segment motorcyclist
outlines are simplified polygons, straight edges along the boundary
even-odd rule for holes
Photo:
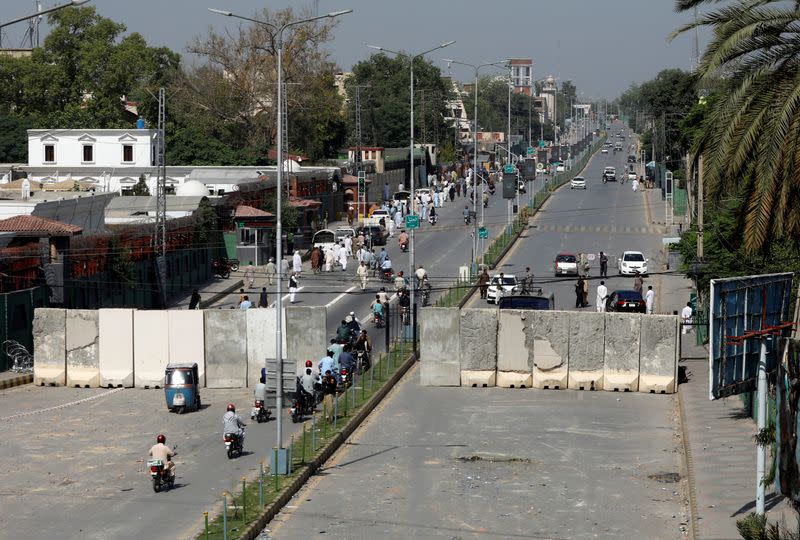
[[[326,350],[326,354],[320,359],[319,364],[319,371],[321,375],[329,371],[333,374],[334,368],[334,360],[331,354],[331,350]]]
[[[432,288],[432,287],[428,279],[427,275],[422,279],[421,289],[423,296],[429,299]]]
[[[315,379],[312,374],[312,368],[307,367],[304,374],[298,379],[298,390],[301,401],[310,408],[315,407],[314,396],[314,387]]]
[[[421,264],[415,272],[415,275],[418,286],[420,286],[422,283],[427,277],[427,272]]]
[[[357,336],[361,329],[361,323],[356,316],[355,312],[351,311],[348,316],[349,319],[348,324],[353,336]]]
[[[351,346],[349,345],[345,345],[344,349],[340,356],[340,364],[342,370],[347,370],[348,373],[353,373],[355,368],[356,362],[351,352]]]
[[[259,382],[255,385],[254,392],[254,399],[258,401],[259,400],[263,402],[266,400],[266,383],[265,385],[266,380],[264,375],[262,375],[259,380]]]
[[[406,245],[407,246],[409,241],[409,237],[408,233],[404,230],[403,229],[398,237],[398,242],[401,248],[402,249],[406,249]]]
[[[489,196],[488,192],[484,191],[482,198],[483,204],[484,207],[488,207],[489,197]]]
[[[465,222],[468,223],[470,222],[470,213],[468,205],[465,205],[464,209],[462,212]]]
[[[157,443],[150,448],[149,452],[149,456],[155,459],[161,460],[165,470],[169,472],[171,477],[175,478],[175,466],[171,458],[176,455],[175,451],[166,446],[166,437],[162,434],[157,435]]]
[[[375,295],[375,300],[370,305],[373,316],[373,319],[383,318],[383,303],[382,303],[379,295]]]
[[[244,446],[245,431],[243,428],[247,426],[242,420],[240,416],[235,413],[236,409],[234,403],[229,403],[227,406],[227,410],[222,419],[223,425],[223,434],[232,433],[236,434],[240,439],[242,448]]]
[[[339,326],[336,331],[336,337],[337,341],[342,342],[349,342],[351,337],[351,329],[346,319],[344,319]],[[320,369],[321,373],[324,373],[324,370]]]
[[[396,291],[405,291],[407,288],[407,284],[403,271],[400,271],[395,278],[394,284]]]
[[[384,306],[385,308],[388,304],[389,300],[388,294],[385,288],[386,287],[381,287],[379,291],[376,295],[378,299]]]
[[[391,261],[388,256],[387,256],[381,265],[381,271],[384,276],[390,276],[392,272],[392,265]]]
[[[354,344],[353,348],[357,351],[363,351],[368,354],[372,351],[372,346],[366,330],[361,330],[361,331]]]

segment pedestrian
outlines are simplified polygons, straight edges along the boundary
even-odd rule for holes
[[[343,272],[344,271],[346,271],[348,257],[348,253],[344,246],[345,245],[342,245],[339,251],[339,263],[341,264]]]
[[[639,187],[639,183],[638,179],[634,179],[632,182],[632,190],[635,192],[637,192]]]
[[[686,306],[682,310],[681,315],[682,323],[682,334],[687,334],[691,329],[691,323],[693,315],[693,310],[691,306],[691,302],[687,302]]]
[[[584,278],[583,287],[583,306],[581,307],[588,307],[589,305],[588,299],[589,289],[589,280],[586,278]]]
[[[265,268],[266,279],[268,287],[273,285],[273,281],[276,275],[277,271],[276,266],[274,262],[274,258],[270,258]]]
[[[354,207],[350,205],[347,211],[347,217],[348,225],[352,227],[354,219]]]
[[[403,218],[402,211],[398,210],[395,215],[395,219],[394,220],[396,229],[400,229],[403,225]]]
[[[322,257],[321,255],[321,251],[319,247],[313,247],[311,254],[311,264],[313,273],[319,273],[321,268],[321,261]]]
[[[453,202],[456,194],[456,188],[455,184],[451,184],[449,188],[449,197],[451,202]]]
[[[290,303],[293,304],[295,303],[295,297],[298,287],[298,282],[297,275],[293,274],[289,278],[289,289]]]
[[[634,290],[640,294],[641,295],[643,288],[643,280],[641,276],[638,272],[636,272],[634,280]]]
[[[394,236],[395,227],[395,223],[393,219],[389,218],[386,223],[388,232],[388,237],[390,238]]]
[[[608,291],[604,281],[601,281],[599,286],[597,287],[596,300],[596,308],[597,312],[606,312],[606,301],[608,297]]]
[[[648,290],[645,296],[646,306],[646,313],[649,315],[653,313],[654,299],[654,292],[652,286],[648,286]]]
[[[353,255],[352,244],[352,237],[350,236],[346,236],[343,240],[346,257],[352,257]]]
[[[330,422],[334,411],[334,396],[336,392],[337,384],[335,379],[332,374],[331,370],[326,370],[322,378],[321,384],[323,397],[323,410],[327,421]]]
[[[201,297],[200,297],[198,289],[194,289],[191,296],[188,310],[189,309],[192,310],[200,309]]]
[[[579,308],[583,307],[584,280],[582,276],[579,276],[577,281],[575,285],[575,291],[576,297],[575,304],[575,308]]]
[[[600,273],[601,277],[607,277],[608,257],[602,250],[599,254],[600,269]]]
[[[255,269],[251,260],[245,268],[244,277],[247,284],[248,288],[253,288],[255,279],[254,280],[255,274]]]
[[[239,305],[239,309],[242,310],[246,310],[252,307],[252,303],[249,301],[249,297],[245,294],[242,301]]]
[[[455,184],[456,194],[459,196],[457,197],[461,197],[462,187],[462,185],[460,181],[456,181]]]
[[[334,253],[332,247],[328,247],[325,251],[324,255],[325,261],[325,272],[332,272],[332,267],[334,263]]]
[[[240,288],[239,293],[239,299],[237,303],[237,307],[239,307],[246,297],[246,296],[244,288]]]
[[[486,299],[487,297],[488,289],[490,278],[488,273],[487,268],[484,267],[483,271],[479,277],[478,283],[480,290],[480,299]]]
[[[292,270],[295,274],[299,276],[301,272],[302,268],[302,259],[300,255],[299,250],[295,250],[293,255],[292,264]]]
[[[588,276],[588,269],[589,267],[588,262],[588,258],[586,253],[579,253],[579,259],[580,271],[584,276]]]
[[[259,297],[258,306],[260,308],[265,308],[269,307],[268,296],[267,292],[266,287],[262,287],[262,289]]]
[[[390,200],[390,190],[389,183],[385,182],[383,189],[383,197],[384,201],[386,201]]]
[[[366,290],[368,279],[368,269],[365,263],[362,261],[359,266],[357,270],[357,274],[360,280],[361,288],[362,292]]]
[[[280,266],[281,277],[286,278],[289,274],[289,263],[287,259],[282,257],[281,259]]]
[[[435,189],[433,193],[433,206],[436,207],[440,207],[439,198],[439,193],[438,188],[435,188]]]

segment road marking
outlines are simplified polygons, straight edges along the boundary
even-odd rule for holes
[[[290,294],[286,294],[282,296],[282,300],[284,301],[288,299],[290,296]],[[305,287],[300,287],[295,291],[298,292],[302,291]],[[275,307],[276,302],[272,302],[270,305],[270,307]]]
[[[343,298],[348,294],[357,288],[357,284],[349,288],[344,292],[339,295],[330,302],[324,306],[324,307],[328,308]]]
[[[65,408],[98,399],[123,390],[125,388],[116,388],[106,392],[71,402],[38,410],[18,413],[7,417],[0,418],[0,421],[5,421],[41,413],[48,412]]]

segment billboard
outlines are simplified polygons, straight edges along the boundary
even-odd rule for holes
[[[735,343],[730,342],[730,337],[743,336],[750,332],[766,329],[791,319],[790,302],[793,273],[778,273],[711,280],[709,323],[709,396],[711,400],[755,390],[757,381],[757,368],[760,351],[760,339],[754,338]],[[769,339],[767,343],[767,373],[774,373],[777,365],[777,339]],[[779,335],[787,337],[790,331],[784,330]]]

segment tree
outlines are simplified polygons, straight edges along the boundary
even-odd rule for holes
[[[506,132],[508,128],[508,80],[504,77],[500,77],[487,75],[479,78],[478,85],[478,126],[482,131]],[[522,135],[526,145],[528,138],[528,120],[531,120],[531,134],[533,139],[538,139],[540,132],[539,114],[531,109],[532,105],[531,97],[525,94],[511,92],[511,127],[513,135]],[[474,107],[466,106],[467,116],[473,121]],[[474,93],[470,93],[466,103],[474,103]]]
[[[15,114],[4,114],[0,113],[0,162],[5,163],[23,163],[27,162],[27,135],[26,130],[31,128],[32,124],[29,118]]]
[[[707,198],[716,202],[733,195],[747,202],[739,207],[743,224],[743,241],[747,253],[769,251],[771,239],[800,234],[800,173],[797,164],[800,160],[800,80],[796,77],[800,64],[800,43],[794,38],[800,17],[796,4],[772,0],[751,1],[740,0],[700,16],[697,20],[676,30],[674,36],[698,27],[707,27],[713,30],[712,38],[702,56],[698,71],[700,83],[717,79],[720,73],[725,73],[725,90],[711,109],[694,146],[695,155],[703,155]],[[678,2],[679,11],[703,2],[687,0]]]
[[[136,184],[132,187],[131,191],[134,196],[149,196],[150,192],[149,188],[146,182],[146,178],[144,174],[141,174]]]

